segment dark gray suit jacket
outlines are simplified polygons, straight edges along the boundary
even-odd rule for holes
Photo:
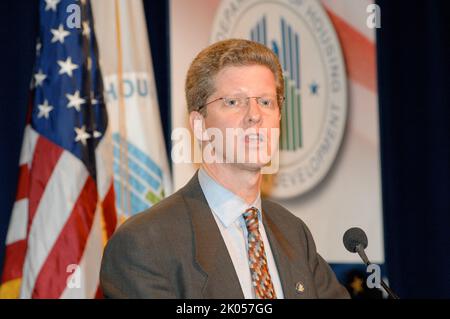
[[[107,244],[103,257],[100,276],[101,287],[105,296],[111,298],[244,298],[237,275],[218,227],[199,184],[197,174],[185,186],[147,211],[131,218],[120,227]],[[349,298],[345,288],[339,284],[329,266],[317,252],[311,233],[301,220],[276,203],[262,199],[262,213],[264,225],[278,270],[285,298]]]

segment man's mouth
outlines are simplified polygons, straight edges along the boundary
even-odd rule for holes
[[[254,134],[249,134],[245,136],[245,143],[260,143],[264,142],[265,138],[262,134],[252,133]]]

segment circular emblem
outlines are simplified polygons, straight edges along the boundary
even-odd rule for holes
[[[221,3],[214,21],[211,39],[211,43],[230,38],[245,38],[264,44],[276,53],[282,66],[285,80],[285,103],[283,107],[280,128],[280,139],[279,168],[276,174],[264,175],[263,192],[271,197],[280,198],[289,198],[301,195],[316,186],[327,174],[336,158],[345,128],[347,109],[347,89],[345,67],[339,42],[334,29],[326,13],[319,2],[314,0],[252,0],[246,1],[226,0]]]

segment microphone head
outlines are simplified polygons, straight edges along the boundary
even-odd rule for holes
[[[361,228],[355,227],[352,228],[348,229],[345,233],[343,237],[343,241],[345,248],[349,251],[353,253],[357,252],[357,245],[361,245],[363,249],[367,248],[368,244],[368,240],[366,234]]]

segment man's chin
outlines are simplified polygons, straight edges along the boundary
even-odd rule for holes
[[[244,170],[253,171],[261,171],[262,168],[268,164],[269,163],[263,163],[259,162],[253,163],[248,163],[243,162],[245,163],[236,163],[235,165]]]
[[[235,155],[234,158],[229,158],[220,154],[216,154],[217,158],[221,158],[222,159],[216,163],[228,164],[226,165],[232,165],[244,169],[257,171],[268,165],[270,165],[271,157],[267,155],[268,156],[262,156],[265,158],[260,158],[259,154],[251,154],[247,153],[247,156],[242,156],[242,158]]]

